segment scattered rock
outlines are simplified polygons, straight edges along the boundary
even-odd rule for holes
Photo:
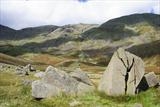
[[[35,73],[34,76],[38,78],[41,78],[45,76],[45,72],[37,72],[39,73]]]
[[[82,103],[78,101],[75,100],[69,103],[70,107],[73,107],[80,106]]]
[[[8,64],[2,63],[0,63],[0,72],[14,72],[16,68],[16,66]]]
[[[19,75],[29,75],[29,72],[37,71],[30,65],[32,64],[29,64],[24,67],[20,66],[22,67],[17,67],[16,70],[16,74]]]
[[[22,66],[16,68],[16,72],[14,72],[18,75],[26,75],[28,74],[24,71]]]
[[[160,82],[158,78],[154,72],[151,72],[149,73],[145,75],[144,75],[148,84],[149,87],[153,87],[159,84],[159,82]]]
[[[106,70],[103,75],[101,79],[100,83],[98,87],[98,90],[101,92],[103,92],[108,95],[115,96],[127,94],[134,95],[139,92],[138,91],[137,86],[138,86],[144,74],[144,64],[141,58],[128,52],[121,48],[119,48],[113,55]]]
[[[78,67],[75,71],[70,73],[71,76],[77,80],[77,81],[82,82],[89,85],[93,85],[90,79],[89,80],[89,76],[79,68]]]
[[[50,66],[46,69],[44,77],[42,77],[42,80],[38,80],[33,82],[32,85],[32,96],[36,98],[44,98],[52,96],[60,95],[60,93],[65,93],[67,95],[79,95],[77,94],[82,93],[89,92],[95,89],[94,86],[91,86],[89,85],[78,81],[74,78],[70,76],[70,75],[63,71],[58,69],[51,66]]]
[[[135,107],[143,107],[143,105],[139,103],[136,103],[132,106]]]

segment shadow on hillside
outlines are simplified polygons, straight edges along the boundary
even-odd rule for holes
[[[67,42],[71,40],[71,38],[67,37],[68,38],[64,37],[61,37],[59,38],[45,41],[41,43],[37,43],[33,42],[31,43],[27,43],[21,46],[17,46],[9,45],[0,46],[0,52],[6,54],[10,55],[15,56],[21,55],[27,53],[39,53],[44,52],[46,51],[47,53],[47,49],[50,47],[58,47],[58,46]]]
[[[126,27],[123,25],[117,25],[119,26],[115,25],[116,26],[112,25],[112,27],[106,29],[102,28],[98,27],[100,28],[93,28],[87,31],[82,34],[82,38],[97,40],[98,39],[111,40],[115,41],[126,38],[126,37],[137,36],[138,36],[138,33],[137,33],[133,31],[128,29],[123,29]]]
[[[150,57],[156,55],[160,55],[160,47],[159,49],[160,45],[160,40],[159,40],[149,43],[139,45],[133,46],[127,49],[126,50],[136,55],[141,57],[142,58]],[[111,47],[107,47],[109,48],[94,49],[88,50],[84,50],[83,52],[91,56],[92,57],[97,57],[103,55],[110,56],[110,58],[113,54],[119,47],[113,47],[115,48]]]
[[[140,58],[150,57],[156,55],[160,55],[160,40],[159,40],[149,43],[139,45],[131,47],[132,48],[127,49],[128,51],[136,55],[142,57]]]
[[[41,43],[33,43],[35,42],[31,43],[27,43],[22,46],[22,47],[27,48],[33,49],[36,48],[45,48],[54,47],[58,47],[58,46],[67,42],[73,39],[69,37],[60,37],[56,39],[47,40]]]
[[[49,52],[48,49],[50,47],[58,47],[58,46],[67,42],[73,39],[69,38],[61,37],[61,38],[49,40],[46,41],[41,43],[28,43],[21,46],[14,46],[10,45],[0,46],[0,52],[6,54],[14,56],[22,55],[26,53],[44,53],[53,54],[59,51],[60,53],[60,50],[58,49],[53,49],[53,50]],[[160,53],[160,48],[159,50],[160,44],[160,40],[156,40],[158,41],[150,42],[152,43],[143,44],[131,47],[132,48],[126,49],[130,52],[136,55],[142,57],[140,58],[150,57],[155,55],[159,55]],[[106,47],[99,49],[81,50],[86,54],[90,56],[88,57],[95,57],[95,58],[100,56],[104,56],[111,57],[115,50],[116,51],[120,46],[118,47]],[[75,57],[79,57],[78,56],[80,52],[78,52]],[[75,50],[71,51],[74,52],[74,51]]]

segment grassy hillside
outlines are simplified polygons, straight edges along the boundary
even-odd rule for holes
[[[147,36],[146,34],[151,34],[152,32],[152,35],[149,35],[155,37],[155,39],[157,38],[159,30],[160,30],[160,15],[153,14],[149,14],[145,13],[147,14],[135,14],[127,16],[122,16],[124,17],[117,18],[110,20],[96,28],[91,29],[88,31],[84,32],[83,36],[84,38],[99,39],[109,39],[115,41],[113,40],[118,40],[123,39],[127,37],[138,36]],[[144,34],[145,32],[145,35]]]

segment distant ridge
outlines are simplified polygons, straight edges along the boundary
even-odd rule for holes
[[[21,39],[34,37],[39,35],[40,34],[44,34],[44,35],[49,33],[57,29],[59,27],[57,26],[51,25],[47,25],[35,27],[31,27],[25,28],[19,30],[15,30],[5,26],[1,25],[0,26],[0,38],[5,40],[9,39],[10,40],[16,40]]]

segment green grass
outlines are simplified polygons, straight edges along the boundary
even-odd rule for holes
[[[108,96],[104,94],[100,93],[96,91],[95,92],[86,94],[82,96],[67,96],[62,94],[61,96],[53,97],[54,98],[43,99],[39,101],[35,100],[31,95],[31,87],[29,86],[25,86],[21,84],[21,79],[24,78],[28,78],[32,79],[32,77],[24,77],[16,76],[15,74],[7,72],[0,72],[0,107],[69,107],[69,103],[75,100],[81,102],[81,105],[75,107],[131,107],[136,103],[140,103],[145,107],[160,107],[160,99],[159,101],[160,96],[160,92],[157,92],[159,91],[155,89],[151,89],[145,92],[143,92],[135,96],[122,96],[114,97]]]

